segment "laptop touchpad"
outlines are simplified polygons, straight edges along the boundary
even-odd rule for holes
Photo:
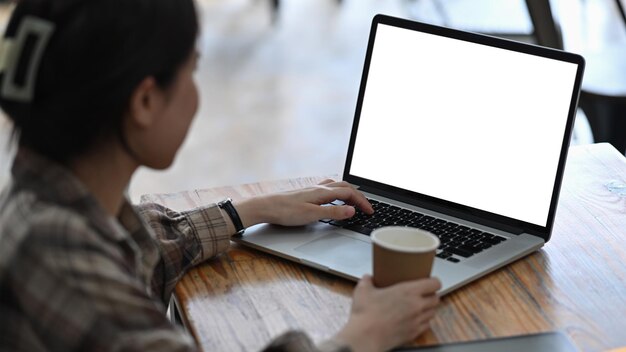
[[[306,254],[306,259],[310,260],[330,268],[344,267],[351,268],[367,267],[371,266],[372,250],[371,243],[346,236],[334,232],[299,246],[293,250]]]

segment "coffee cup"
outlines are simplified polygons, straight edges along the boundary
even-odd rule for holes
[[[403,281],[412,280],[429,277],[431,272],[436,249],[440,244],[439,238],[427,231],[410,227],[389,226],[376,229],[370,234],[373,245],[373,280],[376,287],[385,287]]]

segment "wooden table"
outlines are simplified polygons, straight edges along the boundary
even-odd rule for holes
[[[626,187],[626,159],[609,144],[601,144],[571,147],[569,155],[552,240],[541,250],[444,297],[431,329],[416,340],[416,344],[432,344],[557,330],[566,333],[582,351],[599,351],[626,345],[626,188],[619,194],[620,186]],[[186,326],[205,351],[257,351],[274,337],[288,329],[304,329],[317,341],[330,337],[346,322],[355,283],[234,244],[228,252],[189,271],[175,289],[176,302]],[[166,194],[144,196],[142,201],[154,201],[180,210],[219,200],[227,195],[233,198],[247,197],[268,192],[288,190],[316,183],[320,178],[302,178],[289,180]]]

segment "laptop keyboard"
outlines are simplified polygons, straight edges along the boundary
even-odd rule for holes
[[[324,219],[319,221],[368,235],[375,229],[384,226],[406,226],[419,228],[430,232],[439,237],[441,243],[435,256],[457,264],[463,258],[468,258],[508,239],[504,237],[427,215],[414,211],[371,199],[368,199],[375,211],[373,215],[368,215],[357,209],[356,213],[352,218],[344,220],[336,220]]]

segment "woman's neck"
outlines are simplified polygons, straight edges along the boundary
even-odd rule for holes
[[[81,181],[100,203],[107,213],[112,216],[117,216],[123,203],[124,197],[124,193],[138,164],[118,145],[112,145],[94,150],[72,160],[68,165],[77,178]]]

